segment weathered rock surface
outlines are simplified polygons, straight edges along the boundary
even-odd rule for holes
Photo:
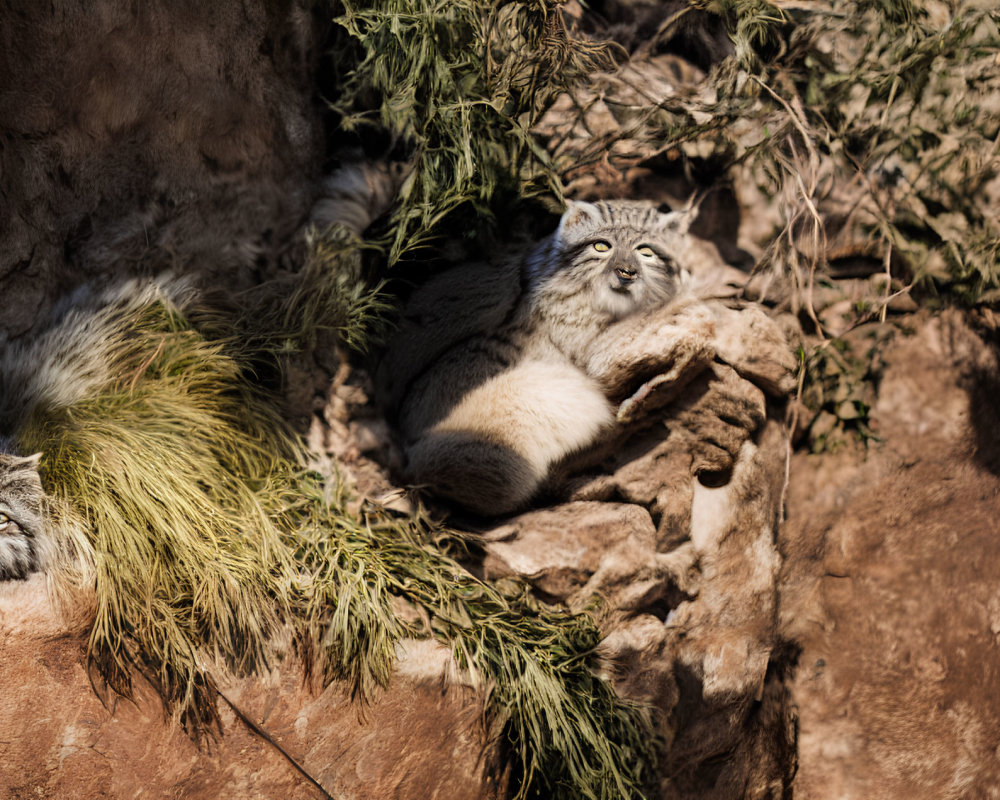
[[[916,317],[913,335],[899,335],[884,355],[886,366],[872,418],[883,441],[870,447],[868,454],[796,455],[792,463],[788,502],[789,518],[783,530],[782,624],[784,635],[800,644],[801,652],[792,690],[800,714],[799,766],[794,795],[806,800],[1000,798],[1000,523],[1000,429],[998,425],[996,329],[974,332],[967,317],[953,311],[934,317]]]
[[[0,275],[5,310],[0,343],[46,321],[51,304],[71,287],[110,274],[154,274],[165,269],[224,277],[228,289],[260,279],[254,270],[278,261],[310,211],[322,167],[323,133],[315,77],[328,20],[309,0],[279,4],[69,3],[40,4],[29,1],[6,4],[0,13],[0,163],[3,209],[0,219]]]
[[[646,453],[625,465],[617,477],[619,497],[646,497],[646,502],[577,501],[523,514],[487,534],[486,573],[495,577],[515,573],[527,579],[545,597],[580,609],[598,597],[606,635],[603,648],[618,688],[624,695],[653,705],[665,744],[662,755],[660,796],[667,798],[779,796],[789,786],[794,763],[794,720],[779,678],[787,667],[775,636],[778,559],[776,536],[788,448],[782,427],[773,421],[741,447],[728,482],[711,488],[699,482],[691,467],[690,439],[664,428],[642,439]],[[660,493],[679,482],[687,485],[667,500]],[[643,485],[658,485],[659,493],[643,492]],[[678,459],[663,457],[672,447],[681,455]],[[686,507],[671,512],[667,503]]]
[[[132,797],[313,799],[323,795],[268,742],[255,733],[224,704],[220,705],[221,735],[196,745],[178,724],[165,720],[160,702],[150,687],[138,680],[136,703],[120,700],[105,708],[91,686],[84,665],[85,636],[73,630],[51,605],[42,578],[0,586],[0,798],[121,798]],[[225,696],[338,799],[503,797],[502,776],[490,759],[481,713],[481,694],[459,683],[444,684],[449,654],[431,642],[411,642],[401,653],[391,690],[362,706],[337,684],[320,693],[310,692],[294,663],[284,663],[278,671],[262,678],[233,681],[223,688]]]

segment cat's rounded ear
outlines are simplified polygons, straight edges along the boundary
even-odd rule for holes
[[[560,221],[557,231],[557,235],[561,240],[566,235],[570,235],[575,231],[588,228],[601,222],[601,214],[598,208],[594,204],[582,201],[575,201],[571,200]]]
[[[14,462],[16,466],[33,468],[37,469],[43,454],[39,452],[28,456],[15,458]]]

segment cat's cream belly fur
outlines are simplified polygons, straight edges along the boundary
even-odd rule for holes
[[[528,502],[554,462],[593,444],[614,423],[614,410],[596,382],[567,360],[527,360],[469,390],[448,414],[408,448],[408,476],[413,483],[433,485],[438,493],[478,513],[493,515],[511,512]]]

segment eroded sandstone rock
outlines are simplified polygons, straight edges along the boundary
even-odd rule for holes
[[[985,798],[1000,796],[1000,648],[997,577],[1000,573],[1000,498],[996,330],[973,330],[968,317],[955,311],[910,319],[911,335],[901,331],[883,355],[886,365],[871,421],[882,440],[861,453],[849,450],[827,456],[796,455],[792,462],[788,521],[784,529],[781,616],[784,634],[802,646],[792,691],[800,713],[800,766],[794,794],[807,800]]]
[[[111,699],[105,708],[91,686],[84,665],[85,633],[75,628],[52,606],[43,578],[0,585],[0,798],[182,797],[188,800],[225,798],[311,800],[323,795],[284,758],[275,746],[247,727],[225,704],[220,704],[221,734],[195,744],[180,725],[166,718],[154,690],[139,679],[135,702]],[[466,797],[486,799],[504,796],[504,776],[482,724],[482,693],[455,680],[446,649],[429,641],[409,642],[402,650],[391,689],[361,706],[339,683],[320,693],[305,686],[301,669],[292,661],[261,678],[232,680],[221,687],[224,694],[335,797],[352,800],[387,797],[418,799]]]
[[[520,575],[544,597],[580,609],[597,604],[605,638],[602,649],[619,692],[655,708],[663,742],[660,795],[666,798],[775,796],[789,789],[795,761],[794,715],[782,680],[790,664],[776,634],[777,580],[780,564],[777,542],[789,450],[784,425],[769,415],[764,392],[720,361],[691,383],[674,405],[652,413],[648,427],[613,451],[600,473],[578,482],[570,502],[523,514],[484,534],[487,576]],[[762,380],[773,393],[788,382],[778,357],[773,381]],[[754,361],[731,339],[730,358],[747,363]],[[757,362],[763,367],[769,345],[765,339]],[[755,309],[748,319],[747,332],[760,322]],[[744,351],[759,340],[750,337],[741,345]]]

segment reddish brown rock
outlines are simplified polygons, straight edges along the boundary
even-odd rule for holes
[[[135,703],[119,700],[106,709],[91,688],[84,666],[84,638],[71,632],[50,604],[43,581],[39,577],[0,588],[0,740],[0,798],[182,797],[186,800],[215,800],[219,798],[310,800],[323,796],[277,750],[220,703],[221,736],[195,744],[178,724],[164,718],[161,704],[149,687],[140,682]],[[503,796],[502,775],[496,768],[482,725],[482,694],[443,678],[449,671],[447,651],[429,642],[412,642],[404,650],[389,690],[361,706],[339,684],[317,694],[304,687],[301,672],[292,663],[265,677],[229,683],[222,691],[337,799],[492,797]]]
[[[883,440],[863,453],[794,457],[789,495],[789,520],[785,527],[782,619],[785,632],[802,647],[793,689],[800,716],[800,766],[794,796],[812,800],[879,797],[888,800],[1000,797],[1000,516],[997,351],[955,311],[932,318],[917,318],[915,335],[900,334],[885,354],[887,366],[872,417]]]

